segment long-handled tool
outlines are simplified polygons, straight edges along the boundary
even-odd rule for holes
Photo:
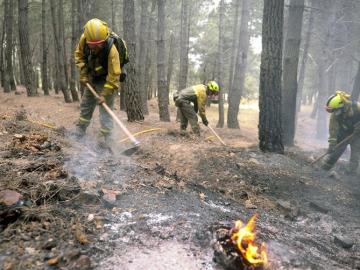
[[[352,139],[354,136],[354,134],[352,134],[350,135],[336,145],[331,152],[332,153],[338,151],[340,147],[341,147],[345,144],[352,140]],[[330,153],[327,152],[317,158],[312,162],[311,163],[310,165],[314,165],[315,164],[328,154]]]
[[[114,120],[120,127],[129,138],[131,141],[133,145],[133,147],[126,150],[122,152],[125,155],[129,156],[136,152],[138,150],[140,143],[130,132],[126,127],[115,114],[107,105],[107,104],[103,102],[101,104],[107,112]],[[86,85],[87,87],[96,98],[99,99],[100,97],[96,92],[92,86],[88,83],[86,83]]]
[[[225,147],[226,145],[225,143],[221,138],[209,124],[208,126],[207,126],[210,130],[217,138]]]

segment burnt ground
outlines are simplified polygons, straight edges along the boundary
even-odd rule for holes
[[[142,148],[130,158],[118,154],[124,145],[118,143],[114,154],[103,152],[96,147],[96,141],[91,135],[81,142],[76,142],[65,129],[53,129],[29,122],[18,114],[8,114],[0,116],[0,190],[9,189],[17,191],[22,197],[17,204],[9,209],[1,208],[0,257],[0,269],[224,269],[212,261],[214,233],[221,226],[231,226],[236,219],[247,220],[256,212],[258,239],[267,243],[270,263],[267,269],[360,269],[360,183],[358,177],[351,177],[341,174],[329,174],[309,166],[313,156],[317,156],[321,152],[306,152],[297,148],[288,149],[285,155],[264,154],[249,145],[253,142],[240,134],[227,131],[220,132],[226,142],[243,141],[243,143],[231,143],[232,147],[220,147],[206,132],[201,139],[180,136],[172,127],[164,126],[162,131],[141,138]],[[340,162],[339,172],[345,162]]]

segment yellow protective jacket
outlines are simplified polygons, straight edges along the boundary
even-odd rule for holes
[[[113,44],[109,51],[108,58],[107,66],[106,81],[104,85],[104,89],[111,89],[118,90],[120,82],[119,81],[119,77],[121,73],[119,54],[115,45]],[[75,63],[80,72],[80,81],[89,81],[91,78],[90,69],[87,65],[87,62],[85,58],[84,49],[86,44],[86,40],[84,34],[82,34],[79,42],[76,48],[75,53]]]
[[[180,98],[194,102],[196,108],[197,106],[199,113],[199,114],[202,119],[206,119],[206,115],[205,111],[207,99],[207,95],[206,93],[207,87],[202,84],[198,84],[200,85],[195,85],[181,90],[176,94],[177,98]]]
[[[353,132],[354,126],[356,123],[360,122],[360,103],[356,103],[352,104],[345,104],[345,109],[344,113],[337,117],[333,112],[330,117],[329,128],[329,137],[328,139],[329,145],[334,146],[351,134]]]

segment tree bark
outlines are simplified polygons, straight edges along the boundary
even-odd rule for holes
[[[308,22],[306,35],[303,48],[303,53],[301,62],[299,70],[298,89],[297,96],[297,113],[300,112],[301,106],[302,96],[304,84],[305,75],[306,67],[311,39],[311,34],[313,30],[314,18],[314,9],[311,9]]]
[[[180,56],[179,79],[179,84],[177,88],[182,89],[186,88],[187,83],[188,69],[188,62],[189,40],[189,27],[190,23],[189,14],[189,0],[182,0],[181,9],[181,18],[180,41]]]
[[[153,73],[154,67],[153,69],[154,63],[154,52],[153,54],[154,49],[153,48],[157,45],[150,39],[155,35],[153,31],[155,27],[155,23],[156,23],[154,18],[150,16],[147,31],[147,39],[149,43],[149,47],[148,45],[146,49],[146,53],[145,68],[146,66],[144,77],[144,82],[148,100],[152,99],[152,80],[154,72]]]
[[[259,146],[262,151],[269,152],[284,153],[284,148],[282,140],[281,113],[281,88],[282,66],[283,15],[284,9],[284,0],[264,0],[262,31],[262,47],[260,73],[259,100]]]
[[[5,70],[4,59],[4,49],[6,25],[6,23],[4,19],[2,19],[2,30],[1,39],[0,56],[0,70],[1,82],[1,86],[4,87],[4,74]],[[4,15],[3,18],[5,17]]]
[[[325,0],[317,2],[318,6],[322,8],[322,11],[320,17],[320,25],[325,31],[325,36],[321,45],[321,52],[319,55],[318,63],[319,85],[317,105],[318,105],[317,113],[316,126],[316,138],[322,140],[326,139],[328,132],[327,125],[327,121],[328,115],[323,108],[329,95],[334,93],[329,93],[331,85],[331,80],[327,77],[335,60],[335,56],[334,56],[331,48],[333,47],[334,43],[333,35],[334,25],[336,21],[336,5],[335,1],[331,0]]]
[[[79,98],[78,93],[76,87],[77,78],[76,74],[76,68],[75,64],[74,53],[71,53],[70,64],[71,73],[70,80],[70,89],[73,101],[79,101]],[[77,44],[78,34],[76,17],[77,7],[76,0],[72,0],[71,22],[71,48],[73,49],[75,48]]]
[[[224,32],[225,34],[224,28],[225,6],[224,0],[221,0],[219,4],[219,30],[218,51],[218,55],[217,76],[217,84],[218,82],[220,88],[219,95],[219,103],[218,107],[219,117],[217,125],[218,128],[223,128],[224,126],[224,99],[223,95],[224,87],[223,83],[224,75],[223,69],[224,65],[223,61],[224,57]]]
[[[304,0],[290,0],[288,26],[287,30],[284,53],[283,79],[282,100],[282,115],[283,139],[284,145],[290,146],[294,145],[296,114],[297,83],[297,78],[299,58],[300,47],[302,26],[304,6]]]
[[[5,38],[6,43],[5,50],[5,59],[6,67],[4,77],[4,92],[9,92],[12,90],[16,90],[16,84],[15,86],[13,67],[12,61],[13,51],[13,17],[13,10],[14,6],[13,5],[13,1],[9,0],[5,0],[4,4],[5,6],[4,11],[5,9],[5,16],[4,16],[6,23],[6,40]]]
[[[71,103],[71,99],[69,94],[67,82],[67,73],[65,60],[66,60],[64,44],[63,19],[59,16],[63,13],[58,10],[63,8],[63,4],[62,0],[58,1],[54,0],[50,0],[51,11],[54,37],[55,41],[55,50],[54,48],[55,59],[57,63],[57,74],[56,74],[58,82],[58,86],[62,92],[66,103]]]
[[[169,97],[167,93],[167,85],[165,63],[166,59],[165,46],[165,0],[157,0],[158,8],[158,12],[157,35],[157,66],[158,88],[158,102],[160,121],[170,121],[170,116],[168,106],[169,101]]]
[[[49,95],[49,85],[48,76],[47,65],[48,67],[47,58],[48,49],[47,45],[46,34],[47,29],[46,28],[46,0],[42,0],[42,19],[41,17],[42,25],[42,30],[41,28],[42,34],[42,56],[41,71],[42,87],[44,94],[45,95]]]
[[[122,84],[125,94],[126,109],[128,121],[140,121],[144,119],[141,103],[140,93],[138,87],[138,85],[135,68],[136,66],[136,47],[135,24],[135,19],[134,0],[124,0],[123,11],[126,16],[123,17],[124,38],[127,43],[128,51],[130,62],[127,64],[126,69],[128,75],[126,81]]]
[[[116,31],[116,13],[115,0],[111,0],[111,28],[115,33]]]
[[[232,39],[232,43],[230,59],[229,72],[228,93],[229,95],[233,85],[233,81],[235,65],[235,61],[237,53],[237,47],[239,38],[238,35],[238,29],[240,0],[233,0],[232,2],[234,13],[233,20]]]
[[[148,45],[149,41],[150,40],[146,40],[146,27],[148,23],[148,1],[146,0],[141,0],[141,12],[139,40],[139,49],[138,62],[137,60],[138,65],[137,67],[138,73],[138,77],[140,93],[141,97],[142,109],[145,115],[148,115],[147,97],[147,93],[145,83],[145,72],[146,68],[148,68],[145,64],[146,45]]]
[[[167,80],[167,94],[169,97],[170,92],[171,78],[172,78],[174,62],[175,44],[175,36],[173,32],[171,32],[170,35],[169,53],[168,57],[168,61]]]
[[[243,0],[243,3],[241,17],[241,22],[239,34],[239,46],[236,59],[236,69],[234,77],[233,87],[230,92],[228,101],[229,105],[228,112],[227,124],[228,128],[239,128],[238,117],[240,101],[243,91],[246,71],[247,65],[247,56],[249,48],[250,40],[248,25],[250,18],[250,0]]]
[[[25,85],[27,92],[27,96],[37,96],[37,90],[35,84],[35,76],[31,59],[30,45],[29,38],[29,34],[28,11],[28,0],[18,0],[18,17],[19,37],[21,56],[21,62],[24,72]]]
[[[351,96],[354,101],[358,101],[359,100],[360,92],[360,62],[358,62],[358,66],[353,87]]]

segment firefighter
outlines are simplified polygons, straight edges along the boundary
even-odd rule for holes
[[[345,151],[348,145],[350,144],[351,150],[350,161],[345,171],[350,174],[356,174],[360,158],[360,103],[352,101],[351,102],[350,95],[342,91],[337,91],[335,95],[330,96],[326,104],[326,111],[331,113],[329,127],[329,136],[328,143],[329,141],[328,153],[325,157],[321,167],[326,170],[330,170]],[[339,148],[335,149],[335,146],[353,133],[353,139]]]
[[[90,91],[86,87],[82,99],[80,107],[80,116],[77,125],[77,135],[79,139],[84,136],[87,128],[89,126],[92,116],[97,104],[101,104],[105,102],[112,110],[114,106],[114,101],[120,84],[119,79],[121,73],[121,69],[118,50],[114,44],[108,42],[111,30],[106,23],[96,18],[88,21],[84,27],[84,31],[76,48],[75,53],[75,63],[80,72],[80,83],[85,86],[89,82],[94,88],[101,98],[96,99]],[[99,106],[100,122],[101,126],[100,131],[100,142],[109,145],[111,138],[111,131],[113,127],[112,119],[102,106]]]
[[[207,96],[219,95],[219,85],[214,81],[210,81],[205,85],[201,84],[192,86],[181,90],[175,93],[173,97],[175,104],[178,109],[178,113],[180,120],[180,130],[181,134],[185,134],[189,121],[192,128],[193,133],[200,136],[200,127],[199,127],[197,115],[198,111],[203,123],[206,127],[208,125],[208,121],[205,112]]]

